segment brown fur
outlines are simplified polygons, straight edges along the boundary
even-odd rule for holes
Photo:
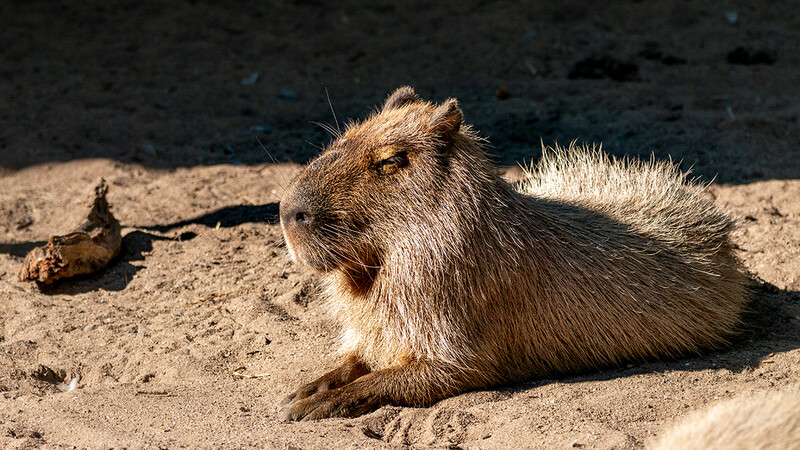
[[[800,391],[793,389],[762,394],[752,397],[743,397],[730,400],[690,415],[668,430],[649,447],[654,450],[680,449],[684,450],[729,449],[739,449],[764,450],[768,449],[783,450],[800,449]]]
[[[423,406],[471,389],[616,365],[624,361],[674,356],[716,346],[735,328],[746,300],[744,278],[728,237],[734,223],[702,195],[702,189],[668,163],[611,160],[598,150],[573,147],[548,151],[538,166],[527,172],[527,179],[512,186],[496,176],[474,132],[465,124],[455,99],[436,105],[420,100],[410,88],[401,88],[389,97],[381,111],[349,127],[289,187],[281,203],[281,223],[293,258],[325,273],[327,299],[332,313],[342,326],[343,367],[300,389],[284,401],[286,419],[357,415],[384,404]]]

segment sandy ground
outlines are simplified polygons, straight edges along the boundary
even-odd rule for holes
[[[765,6],[760,2],[562,2],[523,6],[513,2],[423,2],[326,5],[309,0],[293,2],[0,2],[0,246],[0,447],[165,447],[372,448],[401,446],[471,448],[639,448],[676,418],[734,396],[797,384],[800,364],[800,24],[795,0]],[[728,348],[676,361],[644,361],[613,370],[465,394],[423,409],[386,407],[360,418],[309,423],[280,423],[277,402],[300,384],[336,366],[333,354],[337,330],[320,308],[315,275],[290,262],[275,215],[283,187],[329,138],[314,122],[334,123],[325,91],[326,87],[339,120],[362,117],[392,89],[410,83],[427,99],[459,98],[467,120],[491,140],[493,157],[503,167],[538,158],[540,142],[601,141],[608,153],[675,160],[712,184],[711,194],[741,220],[733,238],[754,281],[751,309],[740,334]],[[63,282],[45,292],[16,278],[26,253],[51,235],[67,232],[80,217],[86,200],[100,176],[109,181],[112,210],[123,226],[123,254],[109,268],[93,276]]]

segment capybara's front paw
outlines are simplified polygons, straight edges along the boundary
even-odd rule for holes
[[[284,406],[289,405],[295,402],[309,397],[317,393],[326,392],[331,388],[328,382],[323,377],[312,382],[305,384],[286,397],[280,402],[280,406]]]
[[[372,411],[381,405],[376,397],[355,391],[347,387],[316,393],[304,399],[294,399],[285,407],[282,413],[282,419],[286,421],[300,421],[315,420],[333,417],[355,417]]]
[[[309,397],[315,394],[324,392],[344,386],[364,375],[370,372],[368,367],[354,356],[350,356],[338,367],[319,378],[301,387],[281,401],[280,406],[285,406]]]

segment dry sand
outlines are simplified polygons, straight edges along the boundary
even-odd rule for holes
[[[566,2],[525,6],[510,2],[468,2],[457,7],[429,2],[388,3],[362,8],[348,2],[331,9],[316,1],[224,4],[217,2],[0,2],[0,100],[0,415],[0,448],[202,447],[371,448],[404,446],[470,448],[639,448],[676,418],[733,396],[797,384],[800,367],[800,28],[796,1],[763,6],[761,2]],[[676,160],[712,184],[711,193],[742,220],[733,238],[754,281],[753,302],[740,335],[725,349],[675,361],[649,361],[611,370],[464,394],[427,408],[384,407],[363,417],[306,423],[280,423],[277,402],[297,386],[334,367],[335,327],[320,308],[315,275],[290,262],[275,215],[283,186],[328,138],[313,121],[333,123],[325,92],[327,86],[339,119],[362,116],[391,90],[410,83],[426,98],[459,97],[467,120],[491,139],[493,156],[503,167],[538,158],[539,142],[602,141],[608,153]],[[26,252],[52,235],[68,231],[83,214],[82,206],[99,176],[109,182],[112,210],[123,226],[122,257],[97,275],[64,282],[46,291],[16,279]]]

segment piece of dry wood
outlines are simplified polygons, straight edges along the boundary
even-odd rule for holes
[[[94,195],[89,204],[90,209],[84,221],[66,235],[50,237],[47,244],[32,250],[27,256],[20,273],[20,280],[25,281],[36,281],[47,286],[62,278],[93,273],[103,268],[121,252],[121,228],[119,223],[110,212],[106,196],[108,188],[105,180],[101,179],[99,184],[94,188]]]

